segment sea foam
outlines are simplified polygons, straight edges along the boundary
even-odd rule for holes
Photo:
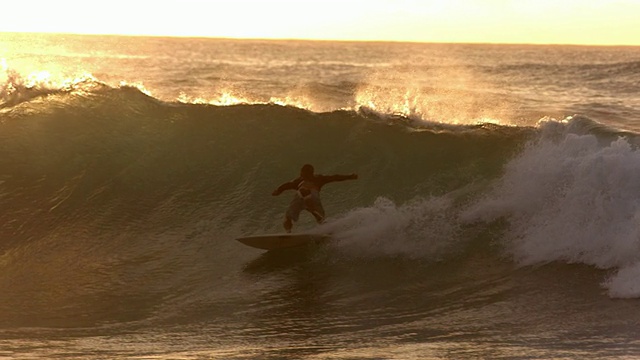
[[[466,221],[491,221],[503,218],[508,220],[508,229],[504,240],[507,248],[517,262],[523,265],[539,264],[557,261],[588,264],[602,269],[613,269],[619,271],[604,283],[611,297],[640,297],[640,281],[636,275],[640,270],[640,167],[640,150],[634,148],[626,138],[620,138],[607,144],[593,134],[583,135],[572,133],[543,132],[542,138],[527,145],[521,154],[508,163],[504,173],[491,192],[461,216]]]

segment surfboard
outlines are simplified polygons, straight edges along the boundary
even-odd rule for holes
[[[301,233],[297,234],[287,233],[277,234],[257,235],[237,238],[238,241],[246,245],[256,248],[266,250],[273,250],[289,248],[315,244],[320,244],[329,241],[332,236],[325,234],[307,234]]]

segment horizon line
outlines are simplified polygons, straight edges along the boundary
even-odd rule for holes
[[[593,44],[583,43],[577,43],[525,42],[488,42],[466,41],[442,41],[379,39],[340,39],[302,38],[244,37],[201,35],[142,34],[104,33],[56,32],[26,31],[10,31],[0,30],[0,34],[42,35],[51,35],[91,36],[154,38],[187,39],[233,40],[242,41],[288,41],[311,42],[333,42],[356,43],[396,43],[419,44],[448,45],[501,45],[524,46],[566,46],[589,47],[640,47],[640,44],[627,44],[619,43],[608,44],[597,43]]]

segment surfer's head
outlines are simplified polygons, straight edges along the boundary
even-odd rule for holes
[[[300,171],[300,176],[304,178],[314,177],[314,168],[313,166],[309,164],[304,164],[306,165],[303,165]]]

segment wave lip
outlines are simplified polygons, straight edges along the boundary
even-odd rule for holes
[[[101,83],[90,74],[82,74],[76,77],[70,78],[63,77],[59,78],[46,71],[37,72],[26,75],[23,75],[4,66],[3,70],[0,74],[0,109],[13,107],[20,104],[51,95],[75,92],[81,92],[85,93],[93,91],[99,87],[106,87],[106,84]]]

